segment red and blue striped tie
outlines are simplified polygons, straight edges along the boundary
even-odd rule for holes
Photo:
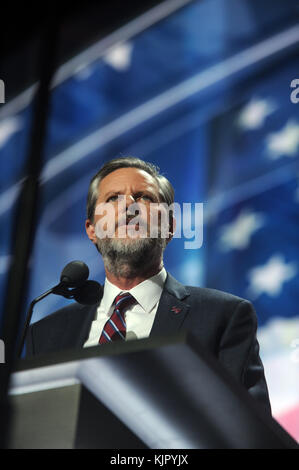
[[[100,344],[107,343],[113,341],[121,340],[125,340],[126,336],[126,332],[125,311],[129,306],[136,302],[136,301],[132,295],[128,293],[118,295],[115,299],[114,304],[114,310],[111,316],[107,321],[104,327],[101,335],[99,341]]]

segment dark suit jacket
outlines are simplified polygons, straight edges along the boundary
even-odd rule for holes
[[[160,336],[174,333],[181,329],[190,331],[205,349],[211,352],[224,366],[237,381],[245,386],[249,393],[262,403],[267,410],[271,410],[262,362],[259,356],[259,346],[256,338],[257,320],[255,312],[250,302],[236,296],[213,289],[184,286],[177,281],[168,273],[150,336]],[[26,356],[72,348],[81,348],[87,339],[98,305],[86,306],[75,303],[63,308],[35,323],[30,326],[26,341]],[[179,309],[178,313],[174,311]]]

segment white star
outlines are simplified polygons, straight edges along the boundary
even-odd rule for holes
[[[269,158],[274,160],[278,158],[283,155],[291,156],[295,156],[299,148],[299,126],[295,121],[289,120],[286,124],[284,128],[277,132],[271,134],[266,138],[266,142]]]
[[[274,103],[269,100],[253,98],[242,110],[240,114],[238,119],[238,123],[243,129],[248,130],[256,129],[262,126],[267,116],[271,114],[277,107]]]
[[[127,42],[128,43],[120,43],[108,50],[103,59],[107,63],[114,68],[119,71],[124,71],[128,69],[130,65],[131,61],[132,51],[133,47],[131,43]]]
[[[23,123],[21,118],[15,116],[5,119],[0,125],[0,148],[4,146],[13,134],[22,128]]]
[[[264,225],[264,218],[261,214],[253,212],[245,208],[232,223],[224,225],[221,230],[220,237],[219,236],[220,249],[223,251],[228,251],[232,249],[245,249],[249,245],[252,234]]]
[[[280,255],[273,255],[265,265],[256,267],[250,270],[248,275],[250,283],[249,290],[250,294],[256,297],[263,293],[265,293],[272,297],[279,295],[281,291],[283,283],[294,277],[297,273],[297,267],[295,263],[285,263],[283,257]]]

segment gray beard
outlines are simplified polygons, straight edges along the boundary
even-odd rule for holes
[[[159,266],[162,261],[162,255],[166,245],[166,239],[160,238],[142,238],[133,240],[125,241],[123,239],[111,238],[97,239],[97,250],[101,253],[105,267],[110,273],[117,277],[123,277],[128,279],[151,272],[155,266]]]

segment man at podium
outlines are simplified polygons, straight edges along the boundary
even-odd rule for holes
[[[88,192],[86,230],[88,236],[103,258],[106,276],[102,298],[98,304],[90,306],[75,303],[63,308],[30,326],[26,342],[26,356],[72,348],[81,348],[114,341],[168,335],[183,329],[190,331],[203,347],[215,356],[236,380],[244,386],[267,410],[271,410],[262,362],[259,356],[259,346],[256,338],[257,320],[253,306],[248,301],[230,294],[212,289],[182,285],[167,272],[163,263],[163,252],[175,233],[175,220],[171,208],[174,201],[174,191],[171,184],[154,165],[134,157],[125,157],[112,160],[104,164],[91,181]]]

